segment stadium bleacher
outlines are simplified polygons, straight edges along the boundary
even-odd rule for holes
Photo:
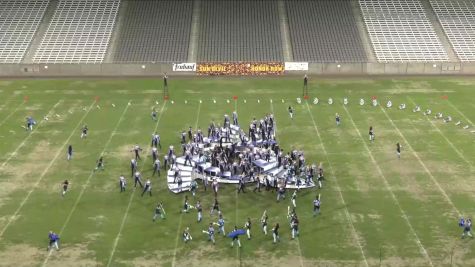
[[[365,52],[353,14],[350,0],[335,1],[329,0],[318,1],[300,0],[286,0],[286,7],[288,16],[293,56],[295,61],[330,62],[364,62],[367,60]]]
[[[454,0],[450,1],[436,0],[430,0],[431,5],[441,24],[443,29],[458,57],[462,61],[475,61],[475,3],[471,1]]]
[[[360,6],[370,39],[378,61],[383,62],[419,62],[448,61],[448,56],[436,34],[430,22],[425,13],[424,8],[419,0],[359,0]]]
[[[114,26],[116,17],[120,4],[120,0],[60,0],[46,32],[33,58],[33,62],[38,63],[101,63],[104,58]]]
[[[168,1],[157,1],[140,0],[136,1],[128,1],[117,40],[116,48],[113,54],[113,62],[119,63],[122,62],[185,62],[187,59],[191,26],[193,5],[193,1],[188,0],[178,1],[166,0]]]
[[[0,63],[20,63],[26,52],[40,24],[49,2],[49,0],[32,0],[28,1],[8,0],[2,0],[0,3]]]
[[[245,0],[227,1],[222,1],[204,0],[201,4],[202,13],[201,11],[200,33],[197,56],[198,61],[213,62],[254,61],[283,61],[282,43],[280,29],[277,1],[269,1],[261,0],[249,1]]]
[[[169,0],[33,0],[0,0],[0,63],[134,63],[159,62],[163,63],[194,62],[279,62],[286,61],[298,61],[324,63],[340,62],[344,63],[376,61],[383,63],[420,62],[475,61],[475,2],[467,0],[430,0],[426,1],[416,0],[282,0],[278,1],[258,0],[183,0],[179,1]]]

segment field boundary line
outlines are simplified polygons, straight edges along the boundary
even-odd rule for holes
[[[341,200],[344,207],[345,213],[347,220],[350,225],[352,234],[354,239],[355,239],[358,246],[366,267],[370,266],[369,265],[362,246],[358,238],[356,230],[353,223],[351,219],[351,216],[347,207],[346,201],[345,201],[335,173],[331,162],[324,144],[323,139],[322,139],[313,115],[309,106],[308,102],[306,102],[307,108],[309,113],[315,130],[320,141],[322,145],[322,149],[325,155],[325,157],[329,165],[330,170],[334,177],[336,187],[336,191],[338,191]]]
[[[7,224],[4,227],[0,232],[0,237],[2,237],[5,232],[10,225],[23,207],[33,192],[38,186],[46,174],[52,166],[60,154],[64,152],[63,150],[72,137],[76,132],[79,127],[90,112],[92,110],[93,106],[96,102],[94,101],[89,107],[87,111],[82,117],[75,127],[74,126],[73,130],[67,139],[60,148],[53,159],[50,162],[46,168],[41,174],[39,178],[35,183],[31,190],[28,193],[14,213],[8,220]]]
[[[469,119],[454,105],[447,99],[448,100],[446,100],[450,107],[452,108],[464,118],[464,120],[465,120],[470,123],[472,127],[475,126],[475,124]],[[473,103],[472,106],[474,106]]]
[[[447,201],[453,208],[457,213],[458,216],[460,217],[462,214],[454,204],[445,191],[438,182],[427,167],[419,156],[412,147],[408,141],[386,112],[383,107],[380,106],[380,108],[393,127],[403,139],[404,141],[409,147],[413,154],[419,162],[431,179],[433,183],[437,186],[439,190],[443,195],[446,199]]]
[[[20,144],[10,155],[2,164],[0,167],[0,169],[3,169],[8,163],[18,152],[25,144],[28,139],[33,135],[40,126],[42,126],[45,121],[44,117],[38,124],[24,139]],[[47,117],[50,113],[52,113],[55,108],[65,100],[60,99],[55,105],[54,103],[53,107],[46,113]]]
[[[172,263],[172,267],[176,266],[176,257],[178,246],[180,234],[180,231],[183,219],[183,212],[181,212],[180,215],[177,231],[175,242],[175,247],[173,253]],[[197,129],[199,122],[200,113],[201,109],[201,101],[198,105],[197,117],[195,123],[195,130]],[[183,198],[183,202],[185,197],[185,195]]]
[[[304,263],[303,256],[301,248],[299,236],[297,236],[297,246],[299,254],[300,264],[301,267],[304,267]],[[274,118],[274,132],[275,138],[277,135],[277,121],[275,117]],[[274,117],[274,111],[273,102],[271,99],[270,102],[271,111]]]
[[[24,100],[23,103],[22,101],[19,105],[18,104],[12,112],[7,115],[7,117],[6,117],[0,122],[0,126],[2,126],[12,115],[16,113],[16,112],[20,107],[21,106],[25,104]]]
[[[113,246],[106,266],[109,267],[111,263],[113,258],[122,232],[126,222],[132,201],[136,191],[135,187],[131,194],[129,200],[125,213],[122,219],[118,234],[114,240]],[[158,126],[160,122],[165,109],[165,107],[167,103],[165,100],[164,103],[160,111],[160,114],[157,121],[153,132],[157,132]],[[150,148],[149,148],[146,154],[146,156],[143,163],[142,162],[142,166],[145,166],[145,163],[149,157],[148,156],[150,152]]]
[[[59,236],[61,236],[70,220],[85,191],[89,184],[91,179],[94,175],[96,173],[93,169],[90,174],[82,188],[82,189],[76,200],[65,221],[59,233]],[[130,105],[126,104],[125,108],[120,117],[118,121],[105,144],[104,148],[100,154],[102,156],[105,152],[107,148],[112,140],[113,136],[115,136],[116,132],[124,117]],[[50,250],[42,265],[42,266],[46,266],[47,263],[53,251],[54,250]]]
[[[458,155],[461,159],[465,161],[468,165],[473,168],[473,164],[467,160],[467,159],[455,146],[443,133],[438,126],[434,124],[431,119],[426,116],[424,116],[430,123],[439,133],[447,142]],[[408,97],[407,97],[415,106],[416,104],[412,98]],[[413,153],[417,153],[411,148],[413,147],[410,147]]]
[[[429,262],[432,267],[434,266],[430,257],[427,251],[422,244],[414,228],[410,222],[406,213],[402,208],[399,201],[395,195],[391,187],[380,166],[375,159],[372,154],[360,131],[356,125],[346,106],[343,106],[344,109],[353,126],[357,132],[371,160],[378,171],[380,175],[383,179],[385,186],[389,189],[389,193],[390,193],[394,201],[398,207],[403,217],[410,229],[416,240],[415,240],[421,251],[423,255]]]

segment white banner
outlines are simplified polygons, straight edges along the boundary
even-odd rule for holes
[[[308,62],[285,62],[285,70],[288,71],[308,71]]]
[[[173,71],[180,72],[184,72],[188,71],[192,72],[196,71],[196,63],[181,63],[175,64],[174,62],[173,67]]]

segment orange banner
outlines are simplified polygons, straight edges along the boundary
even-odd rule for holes
[[[268,62],[264,63],[258,62],[246,62],[242,63],[197,63],[197,73],[203,75],[280,75],[284,73],[284,64],[280,62]]]

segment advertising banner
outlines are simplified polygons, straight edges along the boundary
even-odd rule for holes
[[[288,71],[308,71],[308,62],[285,62],[285,70]]]
[[[284,73],[284,64],[281,62],[241,62],[237,63],[197,63],[197,73],[204,75],[280,75]]]
[[[180,72],[192,72],[196,71],[196,63],[174,63],[173,66],[173,71]]]

